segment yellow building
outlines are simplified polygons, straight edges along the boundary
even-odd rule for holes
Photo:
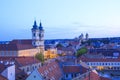
[[[13,57],[28,56],[35,56],[37,52],[38,53],[40,50],[40,49],[33,46],[32,46],[31,42],[33,41],[31,40],[14,40],[12,41],[8,44],[0,44],[0,56],[7,57],[9,56],[10,58],[10,56]]]
[[[57,49],[49,49],[46,51],[44,51],[44,58],[47,59],[55,58],[59,55],[57,53]]]

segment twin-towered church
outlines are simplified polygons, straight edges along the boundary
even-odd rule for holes
[[[44,53],[44,31],[41,21],[39,25],[39,27],[36,22],[35,20],[32,28],[31,30],[32,32],[32,39],[15,39],[6,44],[0,44],[0,56],[4,56],[2,57],[7,56],[5,57],[10,56],[8,57],[12,56],[16,57],[21,56],[35,56],[36,53]]]

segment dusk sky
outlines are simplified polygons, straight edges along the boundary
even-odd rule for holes
[[[85,34],[88,33],[90,37],[94,38],[105,37],[120,37],[120,0],[0,0],[0,41],[4,41],[15,39],[30,39],[32,38],[31,33],[31,29],[33,25],[34,20],[36,20],[38,25],[39,25],[40,21],[40,19],[45,30],[45,39],[56,39],[73,38],[80,35],[81,33]]]

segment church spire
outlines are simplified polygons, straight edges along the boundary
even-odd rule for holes
[[[36,20],[34,22],[33,28],[36,29],[38,28]]]
[[[40,20],[40,22],[39,29],[42,30],[43,30],[42,24]]]

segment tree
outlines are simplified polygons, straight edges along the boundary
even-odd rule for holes
[[[88,49],[84,47],[78,50],[77,51],[76,56],[78,57],[86,53],[87,53],[88,50],[86,50]]]
[[[63,47],[63,45],[59,43],[59,44],[56,45],[56,47]]]
[[[43,63],[44,61],[44,55],[41,53],[37,53],[35,57]]]

